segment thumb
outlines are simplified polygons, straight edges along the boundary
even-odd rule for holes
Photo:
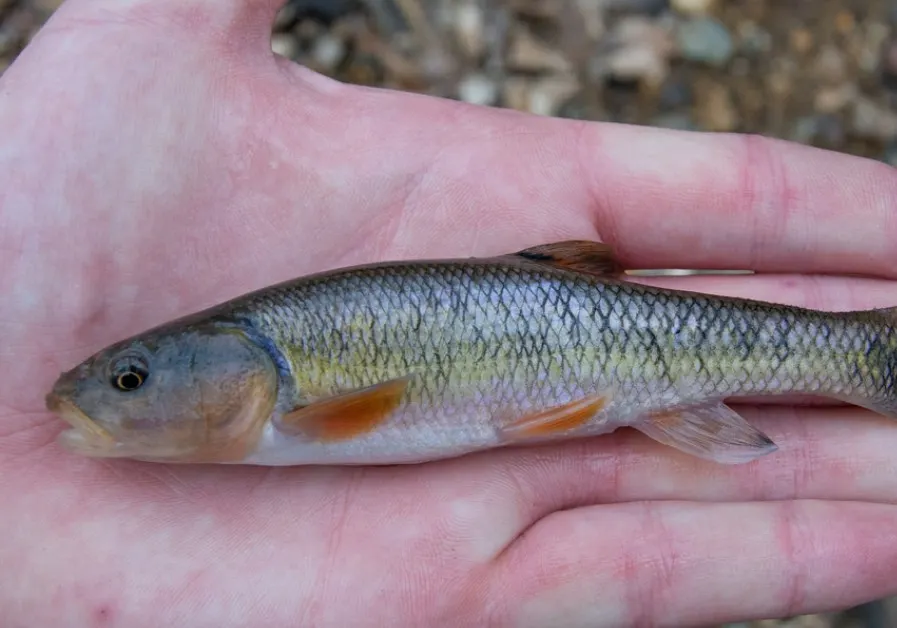
[[[113,22],[149,25],[165,30],[172,29],[185,30],[193,35],[229,50],[239,49],[240,54],[246,54],[250,50],[270,54],[270,34],[278,11],[285,4],[285,0],[67,0],[53,16],[53,20],[74,21],[82,26],[89,24],[106,24]]]

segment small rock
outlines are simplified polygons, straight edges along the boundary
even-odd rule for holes
[[[306,17],[328,25],[342,17],[354,11],[358,11],[362,8],[360,0],[290,0],[289,4],[294,5],[297,17],[301,18]]]
[[[762,54],[771,50],[773,41],[772,36],[769,31],[752,21],[744,21],[739,24],[738,31],[738,35],[741,41],[740,48],[748,54],[753,55]]]
[[[463,78],[458,85],[458,98],[465,102],[480,105],[494,105],[497,101],[499,93],[497,85],[485,75],[478,73],[473,73]]]
[[[889,42],[884,46],[883,58],[881,64],[882,72],[882,79],[885,86],[890,89],[897,90],[897,37]]]
[[[524,77],[515,76],[507,79],[503,85],[502,96],[505,107],[519,111],[529,111],[529,101],[530,81]]]
[[[36,29],[36,20],[33,14],[25,9],[20,8],[13,11],[0,22],[0,54],[8,54],[19,48],[24,42],[27,33]]]
[[[848,10],[840,10],[835,18],[835,27],[842,35],[850,34],[854,29],[856,25],[855,15]]]
[[[344,59],[346,51],[345,45],[343,41],[329,33],[325,33],[315,41],[311,51],[311,54],[314,61],[321,69],[328,70],[332,70]]]
[[[677,40],[680,52],[685,59],[717,66],[721,66],[728,62],[734,52],[734,46],[731,36],[725,26],[717,20],[709,18],[697,18],[688,20],[679,27],[677,34]]]
[[[834,115],[822,115],[802,116],[796,120],[790,139],[803,144],[812,144],[817,143],[823,146],[840,146],[845,140],[845,130],[840,118]]]
[[[293,35],[285,33],[278,33],[271,36],[271,48],[273,52],[288,59],[295,60],[299,53],[299,47],[298,42]]]
[[[702,15],[710,12],[714,4],[714,0],[671,0],[670,3],[673,9],[679,13],[686,15]]]
[[[648,46],[631,46],[619,50],[608,59],[608,68],[610,73],[614,78],[624,81],[633,81],[642,80],[651,84],[661,84],[667,72],[667,65],[666,60],[660,57],[655,50]]]
[[[484,18],[482,10],[476,3],[469,1],[459,3],[456,7],[454,24],[456,35],[459,45],[465,54],[471,58],[477,58],[482,54],[485,48],[484,27]]]
[[[666,10],[670,5],[670,0],[604,0],[606,9],[629,13],[639,13],[654,16]]]
[[[659,96],[659,106],[663,109],[675,109],[690,105],[693,100],[693,96],[690,83],[682,77],[672,77],[663,83]]]
[[[811,143],[816,135],[817,129],[817,116],[802,116],[795,121],[794,127],[790,139],[798,143],[807,144]]]
[[[297,7],[295,3],[289,2],[281,7],[276,16],[273,28],[274,31],[279,31],[287,29],[294,25],[298,17]]]
[[[697,103],[697,115],[700,125],[704,128],[711,131],[728,132],[735,130],[739,123],[739,116],[732,99],[731,93],[725,85],[713,82],[702,85],[702,89],[698,90],[696,95]]]
[[[794,29],[789,32],[789,42],[792,49],[799,54],[805,54],[811,49],[814,43],[814,38],[812,32],[806,28],[800,27]]]
[[[540,79],[533,84],[528,99],[528,110],[532,113],[545,116],[554,116],[564,103],[580,90],[580,83],[573,74],[568,76],[551,76]]]
[[[861,97],[856,100],[851,121],[854,132],[863,137],[888,141],[897,138],[897,113],[883,107],[869,98]]]
[[[852,83],[846,83],[836,87],[830,87],[824,88],[818,91],[814,99],[814,106],[817,111],[825,113],[834,113],[840,111],[856,98],[858,91],[856,85]]]
[[[830,85],[834,85],[843,82],[847,77],[847,63],[844,53],[836,47],[832,45],[826,45],[820,52],[815,61],[814,66],[814,72],[816,77],[819,82]]]
[[[856,57],[858,69],[862,72],[869,73],[873,73],[878,72],[880,66],[882,49],[883,51],[890,35],[890,29],[882,23],[871,23],[866,26],[861,36],[860,50]]]
[[[642,81],[650,85],[660,85],[667,75],[669,58],[674,49],[674,43],[669,33],[654,21],[640,16],[630,16],[619,21],[604,43],[607,49],[598,49],[597,56],[593,61],[602,66],[599,75],[609,75],[618,81]]]
[[[841,117],[832,115],[823,115],[819,117],[816,136],[822,145],[834,147],[843,145],[846,140],[846,132]]]
[[[697,126],[689,113],[673,112],[660,115],[656,117],[651,121],[651,125],[657,127],[670,129],[692,131],[697,130]]]
[[[513,69],[532,72],[547,71],[566,73],[571,70],[569,61],[556,51],[538,40],[528,29],[521,27],[514,34],[508,54],[508,66]]]
[[[51,14],[60,8],[64,0],[32,0],[30,5],[47,14]],[[0,9],[2,9],[4,2],[0,1]],[[14,3],[10,1],[5,4],[10,5]]]
[[[593,41],[597,41],[606,33],[605,17],[606,9],[605,0],[578,0],[575,4],[583,23],[584,29],[588,37]]]
[[[555,17],[563,4],[568,0],[512,0],[508,3],[515,12],[522,16],[538,19],[551,19]]]
[[[561,105],[558,109],[556,116],[563,118],[579,120],[589,120],[593,119],[594,109],[586,100],[582,91],[580,91]]]

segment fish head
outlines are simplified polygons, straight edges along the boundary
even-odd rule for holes
[[[275,364],[267,352],[238,327],[206,324],[152,332],[116,343],[92,356],[71,370],[61,374],[46,397],[46,406],[72,426],[60,434],[58,442],[67,450],[91,457],[120,458],[170,462],[219,462],[238,461],[252,450],[272,412],[277,397],[278,375]]]

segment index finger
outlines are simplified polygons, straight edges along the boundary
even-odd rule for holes
[[[364,90],[379,112],[395,111],[395,125],[381,124],[377,132],[381,148],[395,155],[409,154],[408,146],[439,147],[435,163],[428,168],[426,181],[439,193],[420,207],[419,223],[434,220],[442,204],[449,205],[454,219],[474,217],[481,230],[503,242],[526,234],[527,244],[559,237],[588,238],[596,236],[612,245],[628,267],[750,269],[769,272],[859,274],[891,278],[897,274],[897,170],[881,162],[757,135],[701,133],[608,123],[542,118],[505,110],[480,108],[423,96]],[[498,243],[489,246],[489,251],[503,250]],[[358,124],[370,131],[369,120]]]
[[[579,158],[593,196],[592,208],[598,232],[629,263],[644,267],[739,268],[761,271],[854,274],[894,277],[897,269],[897,172],[887,164],[760,136],[705,134],[600,124],[583,128]]]

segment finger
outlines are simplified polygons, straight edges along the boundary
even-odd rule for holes
[[[713,625],[725,622],[788,616],[839,609],[897,592],[897,507],[873,504],[789,501],[772,503],[740,504],[639,503],[596,507],[555,513],[538,522],[495,561],[488,585],[480,594],[496,612],[494,624],[521,626],[658,626]]]
[[[735,407],[737,411],[776,442],[780,450],[749,464],[728,466],[702,460],[658,443],[631,429],[573,442],[497,452],[477,462],[482,483],[505,488],[493,491],[519,515],[518,529],[551,512],[585,505],[642,500],[665,499],[703,501],[736,501],[790,499],[856,500],[897,504],[897,465],[892,454],[897,446],[897,422],[866,411],[852,408],[794,408],[774,406],[765,408]]]
[[[638,127],[592,126],[583,130],[583,170],[594,192],[597,227],[605,239],[614,244],[633,262],[650,267],[716,267],[827,273],[855,273],[895,277],[894,238],[897,234],[897,171],[884,164],[773,139],[747,135],[711,135],[661,131],[652,133]]]
[[[716,295],[738,297],[827,311],[848,311],[897,306],[897,283],[891,280],[859,277],[837,277],[822,275],[771,274],[740,275],[632,276],[626,279],[631,282],[665,288]]]
[[[389,126],[390,139],[383,141],[406,148],[425,145],[439,148],[436,162],[423,181],[442,192],[419,211],[451,232],[458,223],[448,224],[448,218],[476,216],[478,240],[486,243],[490,234],[501,234],[495,242],[516,241],[522,233],[533,241],[553,237],[589,237],[592,229],[616,248],[628,264],[641,267],[749,268],[764,271],[874,274],[894,278],[897,267],[893,244],[897,230],[897,171],[882,163],[777,140],[745,135],[702,134],[605,123],[585,123],[520,115],[515,112],[475,109],[461,104],[395,94],[369,92],[366,106],[401,113],[403,123]],[[433,120],[451,120],[451,124],[433,125]]]

